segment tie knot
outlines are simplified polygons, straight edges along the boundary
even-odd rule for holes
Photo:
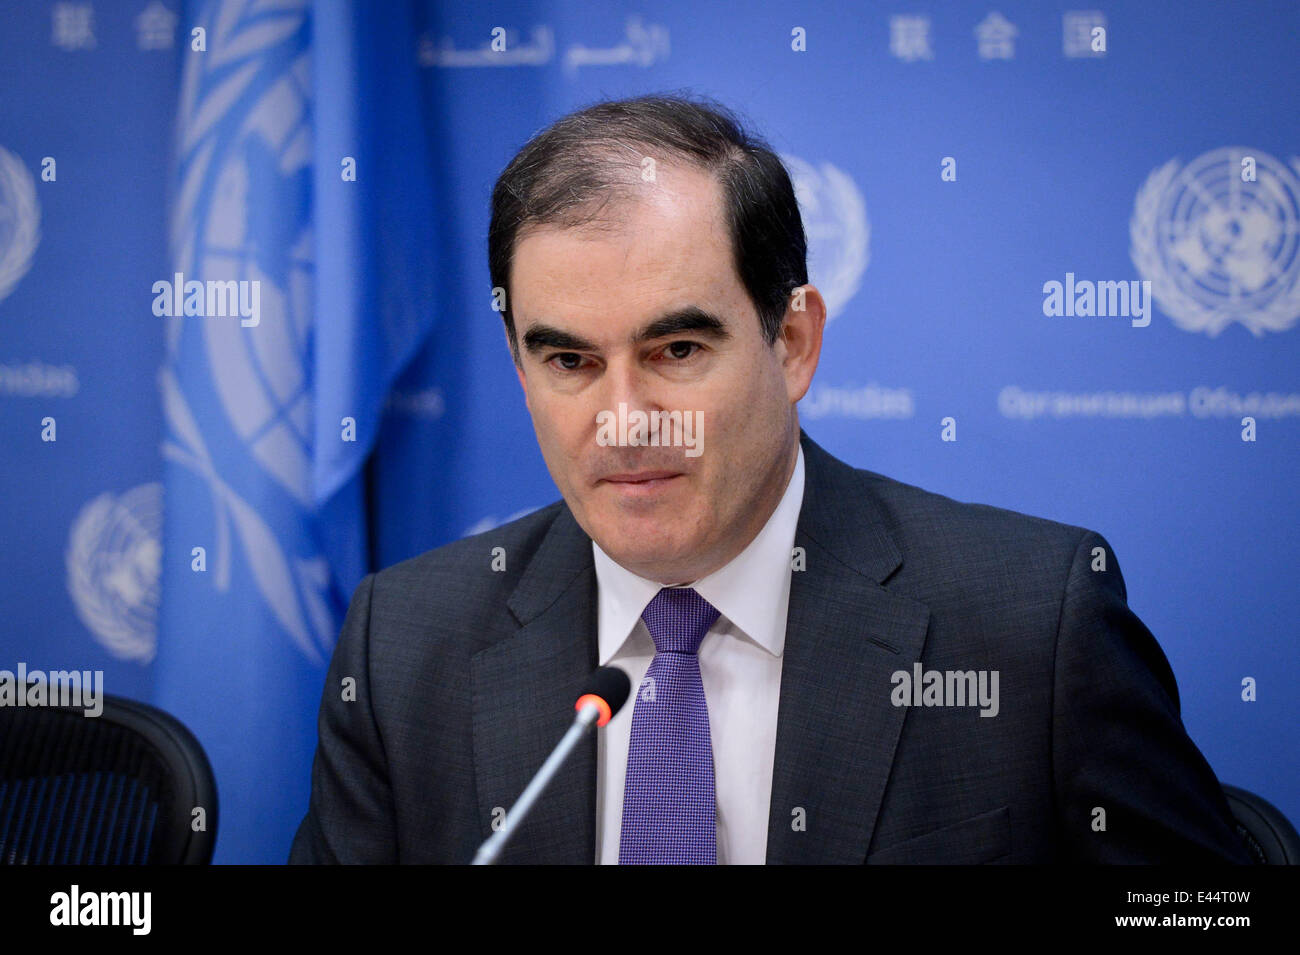
[[[695,654],[709,629],[719,616],[719,612],[692,588],[662,588],[646,607],[642,615],[658,652]]]

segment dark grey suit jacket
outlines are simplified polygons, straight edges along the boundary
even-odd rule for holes
[[[840,462],[802,435],[807,482],[796,537],[807,567],[792,573],[766,855],[768,863],[1251,862],[1235,833],[1220,783],[1181,725],[1175,677],[1151,633],[1129,609],[1118,564],[1104,537],[1084,529],[940,496]],[[355,594],[331,663],[321,706],[310,806],[292,845],[290,862],[467,863],[491,831],[494,812],[510,806],[572,721],[578,688],[597,664],[597,586],[590,541],[561,501],[501,528],[442,547],[365,578]],[[504,863],[593,863],[596,853],[596,740],[587,737],[501,857]],[[999,712],[984,718],[975,706],[895,706],[891,675],[919,661],[926,669],[999,672]],[[1096,547],[1105,548],[1106,570],[1092,570]],[[491,569],[497,547],[504,549],[505,570]],[[355,680],[355,701],[343,699],[346,678]]]

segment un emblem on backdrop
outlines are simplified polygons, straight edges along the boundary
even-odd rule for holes
[[[156,647],[156,626],[160,584],[163,485],[150,482],[117,496],[106,492],[84,505],[72,525],[65,557],[69,592],[79,617],[97,640],[116,657],[143,663],[152,662]]]
[[[1130,227],[1132,261],[1143,278],[1151,281],[1152,295],[1162,310],[1183,330],[1215,336],[1236,320],[1257,336],[1290,329],[1300,315],[1300,161],[1293,157],[1289,166],[1264,152],[1243,147],[1229,147],[1206,152],[1184,167],[1175,159],[1154,170],[1138,192]]]
[[[0,146],[0,301],[6,297],[30,268],[40,237],[39,229],[40,215],[34,180],[20,159]]]
[[[829,320],[834,319],[859,290],[862,277],[869,263],[870,227],[863,195],[850,176],[830,163],[823,162],[819,167],[789,154],[781,154],[781,158],[790,172],[804,224],[808,246],[809,280],[818,287],[826,302]]]

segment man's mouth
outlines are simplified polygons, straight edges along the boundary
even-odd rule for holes
[[[669,470],[648,470],[648,471],[616,473],[604,476],[599,483],[607,483],[623,494],[640,497],[654,494],[673,483],[676,479],[685,476],[680,472]]]

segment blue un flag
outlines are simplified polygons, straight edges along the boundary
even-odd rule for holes
[[[283,862],[308,800],[316,717],[325,669],[350,593],[369,567],[364,461],[372,448],[390,385],[425,337],[433,312],[432,215],[426,140],[408,121],[388,123],[385,117],[418,115],[413,40],[401,16],[375,16],[354,5],[259,4],[225,0],[187,9],[171,226],[172,275],[155,286],[154,311],[167,321],[167,353],[159,381],[165,414],[164,552],[155,700],[187,723],[203,743],[216,771],[221,804],[216,862]]]

